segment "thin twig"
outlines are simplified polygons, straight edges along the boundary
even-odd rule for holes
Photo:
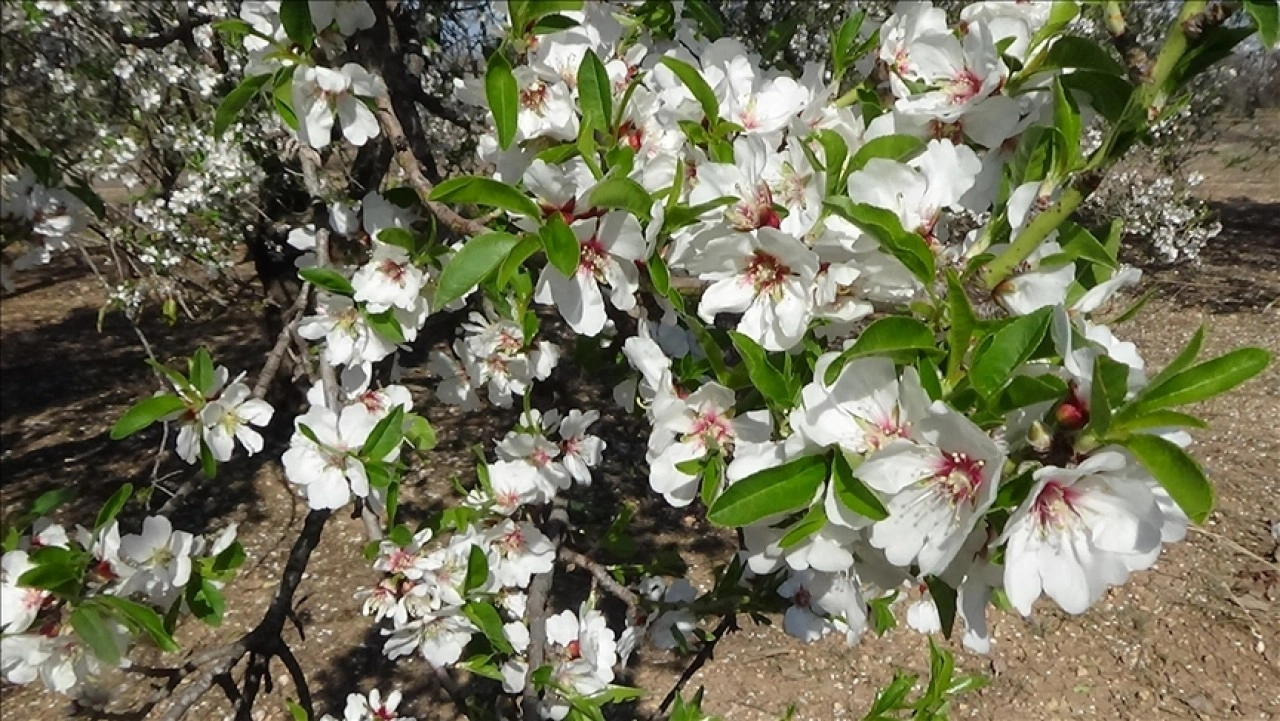
[[[650,717],[650,721],[665,713],[667,708],[672,704],[679,693],[702,666],[712,658],[715,646],[726,633],[737,628],[736,621],[736,615],[732,614],[723,617],[713,632],[712,638],[704,642],[691,664],[684,670],[674,686],[663,699],[657,711]]]
[[[636,594],[624,585],[620,583],[610,574],[606,568],[583,554],[563,546],[559,550],[558,555],[561,560],[584,569],[591,573],[597,583],[613,596],[623,602],[633,613],[640,607],[640,599]]]
[[[264,398],[274,378],[289,347],[294,329],[298,326],[309,299],[310,285],[304,284],[293,305],[286,312],[284,317],[285,325],[279,334],[273,348],[270,352],[258,377],[252,392],[252,397],[258,399]]]
[[[1280,566],[1266,559],[1260,555],[1252,551],[1230,538],[1196,526],[1189,526],[1189,530],[1204,536],[1215,539],[1231,547],[1240,553],[1266,566],[1273,571],[1280,575]]]

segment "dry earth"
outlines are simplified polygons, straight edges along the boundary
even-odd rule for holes
[[[1083,616],[1070,617],[1044,604],[1031,620],[993,611],[996,644],[989,657],[970,655],[954,644],[961,670],[990,676],[990,687],[960,699],[952,718],[1043,721],[1066,719],[1280,719],[1280,582],[1271,528],[1280,518],[1280,369],[1274,364],[1263,377],[1196,410],[1212,427],[1197,434],[1196,451],[1218,485],[1219,505],[1210,522]],[[71,484],[81,492],[81,502],[64,513],[65,522],[84,521],[121,482],[149,485],[158,431],[119,443],[106,439],[110,421],[152,386],[141,348],[124,320],[108,315],[100,333],[95,327],[103,294],[93,278],[65,259],[37,273],[20,275],[20,290],[0,303],[0,443],[4,483],[0,511],[12,513],[49,488]],[[1249,344],[1280,352],[1280,174],[1266,157],[1239,162],[1249,147],[1244,129],[1238,149],[1200,161],[1212,180],[1203,189],[1219,206],[1226,231],[1205,254],[1201,266],[1150,273],[1145,284],[1158,290],[1142,317],[1120,328],[1120,334],[1137,342],[1152,368],[1167,362],[1203,322],[1209,327],[1206,355]],[[832,638],[807,647],[750,622],[720,643],[715,659],[696,675],[690,687],[706,686],[706,708],[732,721],[773,721],[794,703],[797,720],[857,719],[895,668],[922,673],[928,665],[924,638],[900,628],[851,648]],[[359,520],[333,517],[298,595],[305,640],[289,632],[322,710],[341,713],[342,698],[352,689],[402,687],[410,700],[402,711],[426,720],[454,718],[421,663],[391,664],[380,656],[378,636],[361,615],[352,591],[376,578],[359,556],[363,535]],[[285,487],[269,452],[225,466],[217,479],[188,500],[179,514],[178,526],[209,531],[237,521],[250,561],[229,591],[228,623],[216,630],[188,623],[178,630],[183,647],[197,649],[233,639],[260,616],[306,509]],[[644,505],[636,537],[646,550],[678,542],[698,579],[730,552],[725,538],[693,518],[672,513],[645,493],[643,469],[624,459],[637,457],[637,428],[614,418],[603,432],[612,449],[591,506],[607,510],[632,497]],[[169,358],[191,353],[198,342],[210,343],[216,359],[234,369],[257,369],[266,347],[251,313],[228,313],[206,323],[144,324],[144,332]],[[452,474],[468,468],[468,446],[510,425],[509,414],[458,415],[434,406],[428,412],[443,441],[406,494],[406,513],[421,515]],[[4,686],[0,709],[5,720],[63,719],[70,708],[49,694]],[[633,681],[662,696],[685,664],[661,653],[646,653],[633,664]],[[274,666],[277,685],[259,704],[260,719],[286,719],[282,699],[296,695],[282,668]],[[211,692],[190,717],[213,719],[228,716],[228,702]],[[418,367],[407,380],[421,402],[430,386]],[[127,675],[121,702],[137,698],[143,678]],[[160,471],[184,471],[170,453]],[[648,697],[634,714],[645,717],[656,701]],[[584,384],[572,392],[593,396],[602,390]]]

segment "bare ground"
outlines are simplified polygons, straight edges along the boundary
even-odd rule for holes
[[[1263,377],[1196,410],[1212,427],[1198,434],[1195,449],[1218,485],[1219,505],[1208,524],[1165,552],[1155,569],[1139,574],[1083,616],[1069,617],[1044,603],[1030,620],[992,610],[996,646],[989,657],[971,655],[952,643],[962,670],[990,676],[991,686],[961,699],[952,717],[995,720],[1122,719],[1280,719],[1280,577],[1271,527],[1280,516],[1280,369],[1273,365]],[[51,487],[73,485],[82,498],[61,520],[82,523],[121,482],[150,485],[159,431],[118,443],[106,437],[112,419],[153,386],[141,347],[121,317],[108,315],[100,333],[95,326],[103,295],[95,280],[67,260],[19,278],[20,290],[0,303],[0,461],[4,480],[0,511],[11,514]],[[1155,272],[1145,282],[1159,291],[1140,318],[1120,328],[1119,334],[1138,343],[1151,368],[1167,362],[1203,322],[1209,326],[1206,356],[1248,344],[1280,353],[1280,185],[1274,166],[1218,161],[1205,192],[1220,205],[1225,231],[1197,267]],[[900,628],[850,649],[834,638],[804,647],[777,630],[748,624],[721,642],[714,660],[696,675],[690,687],[706,686],[706,708],[734,721],[773,721],[794,703],[797,719],[857,719],[895,668],[924,673],[928,659],[923,637]],[[305,640],[289,631],[321,710],[341,713],[342,698],[352,689],[402,687],[409,699],[403,711],[425,721],[454,717],[421,663],[390,664],[352,594],[376,578],[361,557],[361,522],[339,515],[330,521],[298,596]],[[227,623],[216,630],[188,622],[178,630],[183,648],[200,648],[233,639],[260,617],[306,509],[287,489],[275,464],[288,424],[276,422],[275,452],[232,463],[182,507],[178,526],[204,531],[237,521],[250,560],[229,592]],[[625,460],[638,443],[635,426],[613,419],[605,437],[612,447],[595,503],[606,512],[628,497],[643,503],[645,523],[636,529],[643,548],[678,542],[697,580],[731,551],[725,539],[693,518],[670,512],[645,493],[644,469]],[[153,321],[142,328],[165,356],[183,356],[205,341],[228,367],[256,371],[267,346],[252,314],[245,312],[171,328]],[[424,514],[432,494],[469,466],[468,445],[509,426],[507,415],[482,413],[467,418],[435,406],[428,411],[442,442],[406,493],[407,514]],[[652,690],[635,713],[643,717],[684,668],[683,660],[647,651],[633,665],[633,682]],[[69,714],[67,703],[46,693],[4,686],[1,709],[4,719],[57,719]],[[258,704],[260,719],[287,719],[283,699],[297,694],[278,665],[275,689]],[[223,718],[230,712],[226,700],[211,692],[191,718]],[[121,702],[137,698],[140,676],[123,677]],[[422,402],[429,384],[418,369],[407,381]],[[160,471],[183,470],[170,453]],[[602,392],[584,384],[582,394]]]

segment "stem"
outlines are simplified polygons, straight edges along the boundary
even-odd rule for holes
[[[1066,220],[1085,199],[1085,193],[1072,186],[1067,188],[1060,199],[1054,205],[1031,221],[1018,235],[1009,246],[986,267],[983,282],[987,289],[993,290],[1011,274],[1060,224]]]
[[[1186,0],[1177,17],[1171,26],[1151,71],[1151,77],[1141,91],[1142,106],[1150,112],[1150,108],[1157,105],[1163,105],[1164,86],[1177,63],[1187,50],[1190,41],[1183,24],[1205,10],[1208,0]]]

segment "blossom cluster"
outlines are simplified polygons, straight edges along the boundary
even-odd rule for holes
[[[47,186],[30,167],[23,166],[17,176],[5,176],[0,194],[0,224],[6,237],[16,237],[26,239],[28,247],[11,265],[7,262],[0,263],[0,286],[9,293],[14,290],[13,271],[24,270],[49,261],[54,253],[69,249],[72,245],[72,237],[86,226],[89,212],[82,201],[66,189],[55,185]]]
[[[92,703],[110,698],[103,674],[113,665],[129,666],[126,654],[139,630],[138,619],[149,617],[159,624],[160,616],[173,610],[193,612],[190,604],[207,600],[221,589],[243,557],[233,524],[211,539],[175,529],[165,516],[146,516],[138,533],[122,534],[117,519],[103,520],[92,529],[78,526],[71,532],[46,517],[36,518],[27,533],[13,537],[0,561],[0,645],[3,649],[0,670],[8,682],[22,684],[40,681],[45,688]],[[77,568],[82,570],[71,578],[75,588],[51,590],[29,584],[29,577],[71,573]],[[99,629],[92,642],[83,635],[87,626]],[[107,615],[111,611],[122,611],[118,616]]]

